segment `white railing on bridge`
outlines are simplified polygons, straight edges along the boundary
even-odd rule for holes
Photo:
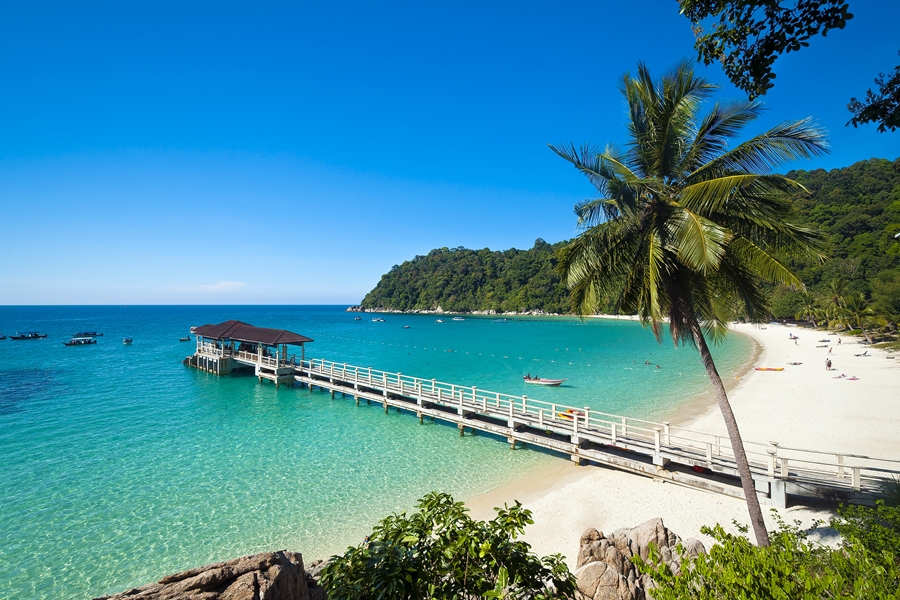
[[[642,419],[607,413],[588,407],[576,407],[466,386],[319,359],[308,359],[299,366],[311,373],[360,385],[369,385],[393,393],[427,398],[428,402],[457,408],[459,414],[475,412],[500,418],[505,417],[520,424],[566,432],[583,439],[625,448],[645,450],[677,462],[706,467],[715,471],[732,472],[734,468],[734,454],[728,437]],[[900,461],[863,456],[781,446],[776,443],[743,442],[753,473],[770,478],[793,479],[798,478],[813,484],[819,479],[831,486],[836,484],[856,490],[875,487],[887,477],[900,472]]]

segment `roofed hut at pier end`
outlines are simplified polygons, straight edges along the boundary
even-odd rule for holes
[[[186,358],[184,364],[219,375],[228,374],[236,370],[251,369],[261,382],[264,378],[277,384],[294,382],[294,367],[298,362],[295,354],[288,354],[288,346],[300,346],[300,363],[305,359],[305,344],[314,341],[309,338],[286,330],[256,327],[237,320],[231,320],[218,324],[208,324],[194,328],[197,345],[195,354]]]

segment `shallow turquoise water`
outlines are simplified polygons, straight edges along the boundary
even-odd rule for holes
[[[290,329],[316,339],[306,355],[467,385],[644,418],[669,414],[679,403],[708,389],[695,349],[658,345],[650,332],[628,321],[529,318],[498,324],[488,317],[438,324],[433,316],[385,315],[386,322],[357,321],[341,307],[0,307],[0,332],[36,330],[51,334],[46,340],[0,342],[0,598],[85,598],[148,583],[167,573],[254,552],[282,548],[301,551],[308,559],[327,556],[360,539],[382,515],[410,508],[417,498],[435,488],[461,498],[480,493],[557,458],[536,450],[512,450],[488,435],[459,437],[456,428],[431,422],[421,425],[411,417],[301,389],[260,384],[251,376],[215,377],[181,365],[194,346],[176,341],[190,326],[236,318],[256,325]],[[714,351],[722,374],[731,373],[750,353],[749,341],[736,337]],[[75,331],[91,329],[106,333],[95,346],[66,348],[61,344]],[[563,388],[534,390],[520,381],[524,373],[569,380]],[[133,347],[120,343],[125,335],[135,337]]]

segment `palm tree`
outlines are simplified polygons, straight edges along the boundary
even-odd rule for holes
[[[831,303],[838,308],[843,308],[847,291],[847,282],[842,279],[831,279],[826,286],[830,297]]]
[[[621,88],[629,109],[629,142],[626,151],[569,146],[550,148],[585,174],[599,191],[599,197],[575,206],[583,232],[561,250],[558,269],[570,287],[574,307],[582,314],[596,313],[603,298],[613,298],[616,311],[637,314],[661,342],[662,323],[667,320],[673,342],[697,346],[712,384],[728,431],[757,543],[768,546],[768,535],[737,424],[706,340],[722,341],[727,331],[728,308],[738,299],[746,315],[755,320],[767,315],[767,298],[762,285],[765,281],[803,286],[775,254],[820,256],[821,236],[790,221],[791,206],[786,194],[803,186],[772,171],[786,161],[820,155],[827,151],[823,134],[807,120],[784,123],[727,151],[728,140],[761,113],[761,105],[751,100],[715,105],[707,116],[700,115],[702,101],[717,87],[694,74],[691,63],[681,63],[655,83],[645,65],[639,63],[637,77],[625,76]]]
[[[819,307],[818,303],[814,295],[807,290],[803,290],[800,297],[801,307],[795,315],[795,319],[804,319],[814,326],[812,327],[817,327],[816,318],[817,311]]]
[[[865,329],[865,322],[875,314],[862,293],[858,293],[844,298],[843,316],[848,326],[855,326],[861,329],[867,343],[871,344],[871,340]]]

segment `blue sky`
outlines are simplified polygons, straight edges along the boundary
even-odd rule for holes
[[[391,266],[436,247],[529,248],[538,236],[552,243],[576,235],[572,204],[592,194],[588,182],[547,148],[547,143],[623,142],[625,114],[617,83],[643,59],[655,74],[694,54],[689,22],[678,15],[676,0],[594,1],[544,2],[254,3],[5,3],[0,9],[0,188],[0,304],[356,303]],[[767,112],[750,131],[755,133],[784,120],[813,116],[830,133],[832,155],[793,166],[806,169],[843,167],[863,158],[900,156],[900,133],[877,134],[874,127],[847,128],[846,101],[870,88],[876,73],[894,68],[900,47],[895,0],[850,0],[855,17],[845,29],[814,40],[810,48],[778,59],[776,86],[765,99]],[[741,97],[716,67],[697,69],[722,87],[720,99]]]

